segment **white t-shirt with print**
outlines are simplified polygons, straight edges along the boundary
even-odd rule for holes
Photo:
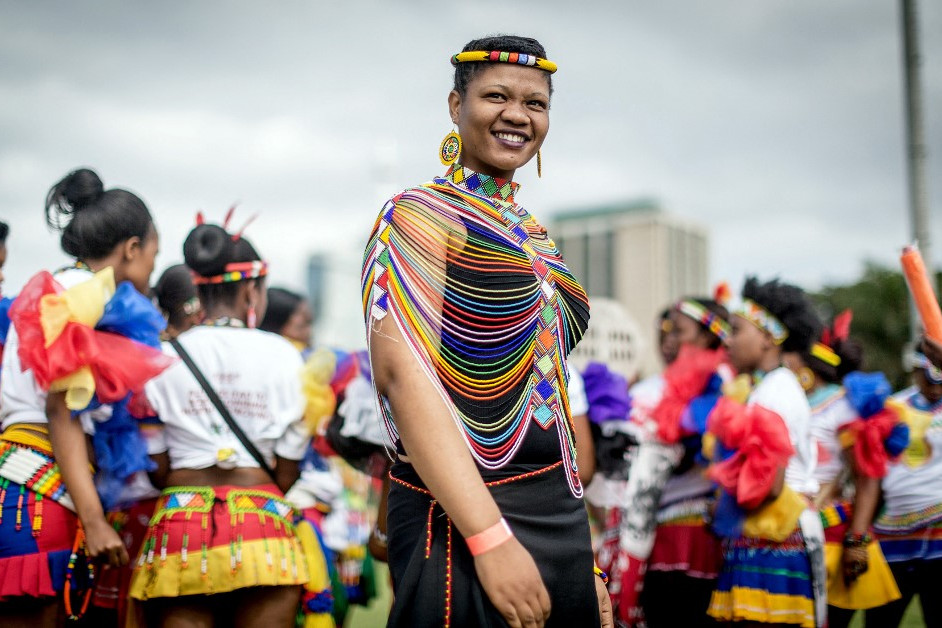
[[[270,465],[274,465],[274,455],[293,460],[303,459],[310,436],[302,418],[306,402],[302,390],[300,374],[303,365],[300,354],[290,343],[278,335],[255,329],[224,327],[198,326],[180,335],[178,339],[225,405],[234,419]],[[228,427],[186,365],[180,361],[149,382],[145,388],[147,399],[162,420],[164,445],[149,443],[150,452],[168,451],[171,469],[201,469],[216,465],[226,468],[259,466]],[[165,345],[167,355],[177,355],[172,347]]]

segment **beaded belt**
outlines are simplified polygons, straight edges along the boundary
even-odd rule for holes
[[[30,490],[41,496],[52,499],[74,512],[75,507],[64,485],[60,470],[53,456],[46,426],[36,425],[24,426],[20,425],[9,428],[0,437],[0,484],[4,491],[9,483],[13,482]]]

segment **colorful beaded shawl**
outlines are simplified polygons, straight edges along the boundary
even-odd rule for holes
[[[456,163],[440,178],[401,193],[386,203],[373,229],[365,252],[361,286],[368,339],[374,323],[390,313],[431,381],[442,394],[477,463],[488,470],[501,467],[513,459],[534,423],[544,431],[555,426],[571,492],[581,497],[575,457],[575,445],[566,389],[568,374],[565,358],[585,333],[589,316],[587,295],[565,265],[557,248],[531,214],[513,201],[518,184],[476,173]],[[385,399],[380,397],[380,409],[392,440],[399,436]]]

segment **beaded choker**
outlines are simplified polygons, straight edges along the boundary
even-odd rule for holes
[[[222,274],[214,276],[205,277],[193,272],[193,284],[198,285],[227,283],[250,279],[259,278],[267,275],[268,271],[268,266],[266,261],[255,260],[257,261],[232,263],[226,265],[225,270]]]
[[[246,324],[242,320],[227,316],[223,316],[217,318],[204,321],[201,325],[211,327],[222,327],[245,328]]]
[[[788,336],[788,331],[784,324],[765,308],[757,303],[749,299],[744,299],[741,309],[736,313],[740,316],[752,323],[760,329],[769,333],[776,345],[782,344]]]
[[[699,303],[689,300],[685,300],[678,303],[676,307],[677,311],[693,319],[702,325],[723,342],[730,336],[730,328],[727,322]]]
[[[521,186],[507,179],[496,178],[485,174],[475,172],[457,163],[452,165],[446,173],[445,178],[452,183],[474,194],[490,199],[514,203],[514,196]]]
[[[551,74],[556,72],[558,67],[555,63],[543,58],[522,53],[498,51],[466,51],[452,56],[451,61],[452,65],[456,65],[467,62],[498,62],[516,64],[534,67],[547,71]]]

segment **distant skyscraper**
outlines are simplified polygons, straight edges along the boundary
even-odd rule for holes
[[[640,363],[643,374],[660,368],[655,343],[655,319],[663,308],[685,295],[709,295],[708,231],[702,225],[667,214],[654,200],[641,200],[597,208],[575,209],[553,216],[550,232],[573,274],[581,281],[590,298],[605,297],[622,304],[637,322],[644,342]]]
[[[344,251],[321,252],[310,255],[307,266],[307,284],[308,296],[314,316],[315,344],[351,350],[365,348],[365,330],[359,293],[360,265],[359,250],[352,248]]]

